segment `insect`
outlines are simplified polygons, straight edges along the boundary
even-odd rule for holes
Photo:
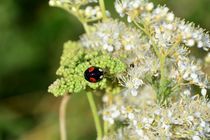
[[[94,66],[89,67],[84,73],[84,76],[86,80],[92,83],[95,83],[101,81],[103,79],[104,73],[102,69],[98,67]]]

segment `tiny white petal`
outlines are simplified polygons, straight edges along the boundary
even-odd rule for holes
[[[195,140],[200,140],[202,139],[198,136],[193,136],[192,139]]]
[[[205,121],[201,121],[200,126],[204,128],[206,127],[206,125]]]
[[[113,119],[109,119],[108,121],[110,124],[114,124],[114,120]]]
[[[187,117],[189,121],[193,121],[194,119],[194,117],[193,116],[189,116]]]
[[[203,46],[203,42],[199,41],[197,46],[198,48],[202,48]]]
[[[135,117],[133,113],[129,113],[128,116],[128,118],[131,120],[135,118],[133,117]]]
[[[138,94],[137,90],[136,89],[132,89],[131,92],[132,97],[133,96],[137,96]]]
[[[191,94],[189,90],[185,90],[184,93],[184,95],[188,96],[192,95]]]
[[[198,75],[194,73],[192,73],[191,76],[192,79],[195,80],[198,78]]]
[[[202,88],[201,91],[202,96],[204,96],[205,97],[207,93],[207,90],[204,88]]]
[[[113,112],[111,116],[114,118],[118,117],[120,114],[121,113],[117,110]]]
[[[166,16],[167,21],[168,21],[172,22],[174,19],[174,14],[172,13],[167,14],[167,18]]]
[[[49,3],[50,6],[54,6],[55,4],[56,3],[52,0],[50,0]]]
[[[149,2],[146,6],[146,10],[148,11],[150,11],[154,8],[154,4],[150,2],[150,4]]]
[[[128,15],[127,20],[130,24],[132,21],[131,17],[129,16]]]
[[[136,131],[139,136],[143,137],[144,135],[144,133],[142,129],[137,129]]]
[[[188,41],[187,39],[186,45],[192,47],[190,46],[194,46],[195,42],[194,39],[189,39]]]
[[[108,102],[109,100],[108,96],[106,95],[104,95],[102,99],[103,102]]]

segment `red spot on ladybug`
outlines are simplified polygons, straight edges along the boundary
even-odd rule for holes
[[[96,79],[92,77],[90,77],[89,81],[95,83],[96,81]]]
[[[89,67],[91,68],[88,68],[89,73],[90,72],[94,71],[95,68],[93,67]]]
[[[88,81],[92,83],[95,83],[103,79],[103,76],[104,74],[102,69],[98,67],[92,66],[93,67],[89,67],[84,73],[84,78]]]

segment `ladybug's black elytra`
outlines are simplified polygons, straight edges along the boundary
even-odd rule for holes
[[[95,83],[103,79],[103,76],[104,74],[102,69],[98,67],[92,66],[90,67],[84,72],[84,76],[86,80],[92,83]]]

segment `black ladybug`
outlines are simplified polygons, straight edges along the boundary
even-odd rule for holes
[[[92,66],[90,67],[84,72],[84,76],[86,80],[92,83],[95,83],[103,79],[103,76],[104,74],[102,69],[98,67]]]

